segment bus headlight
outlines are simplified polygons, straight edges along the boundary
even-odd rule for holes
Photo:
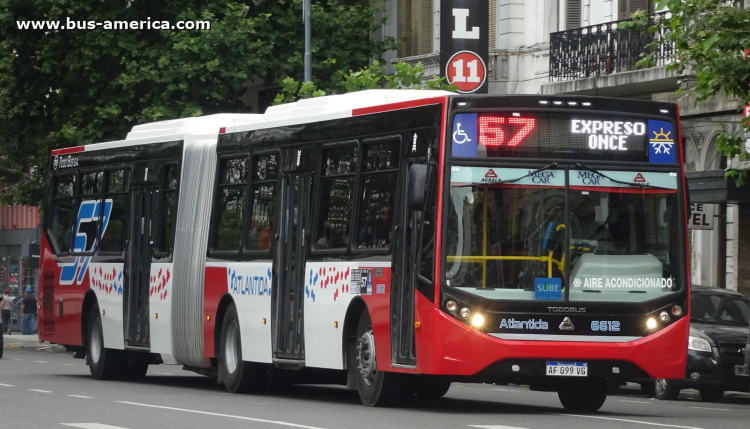
[[[471,320],[472,325],[476,328],[481,328],[484,324],[485,321],[484,316],[478,313],[475,313]]]
[[[648,329],[652,330],[656,328],[657,324],[656,319],[652,317],[648,319],[646,324]]]
[[[465,308],[461,308],[460,313],[459,311],[460,316],[464,318],[468,318],[471,313],[471,312],[468,308],[464,307]]]
[[[450,300],[446,302],[446,309],[452,312],[454,312],[457,308],[458,307],[456,302],[452,300]]]
[[[708,352],[712,351],[709,343],[706,339],[699,337],[689,336],[688,347],[689,350]]]

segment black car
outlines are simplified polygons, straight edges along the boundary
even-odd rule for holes
[[[688,359],[685,379],[656,379],[654,389],[658,399],[677,399],[681,389],[688,388],[698,389],[703,400],[712,401],[721,399],[725,391],[738,391],[747,392],[750,383],[745,364],[745,351],[748,340],[750,316],[750,299],[738,293],[719,288],[696,286],[691,287],[690,330],[688,345]]]

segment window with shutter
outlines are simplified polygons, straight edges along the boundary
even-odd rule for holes
[[[412,21],[412,50],[411,55],[419,55],[428,54],[433,51],[432,40],[432,0],[411,0],[412,11],[411,15]]]
[[[412,39],[412,23],[411,19],[412,7],[412,0],[399,0],[397,4],[397,34],[398,38],[402,40],[402,42],[398,48],[397,55],[401,58],[411,56],[412,46],[411,37]]]
[[[496,6],[497,0],[489,0],[489,47],[490,51],[496,48],[496,31],[497,25]]]
[[[566,5],[566,29],[570,29],[579,28],[581,25],[581,0],[567,0]],[[626,0],[619,0],[622,1],[628,1]]]
[[[638,10],[645,10],[649,15],[654,13],[654,0],[619,0],[618,7],[618,19],[620,20],[629,19],[631,14]]]

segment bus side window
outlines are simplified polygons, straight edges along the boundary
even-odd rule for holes
[[[60,176],[55,179],[55,184],[52,205],[52,215],[50,232],[55,242],[56,253],[67,253],[70,249],[72,231],[74,222],[76,217],[73,212],[73,208],[75,200],[75,188],[77,175],[72,175]]]
[[[386,248],[390,246],[392,239],[392,230],[394,218],[394,208],[400,151],[400,142],[396,139],[383,143],[364,144],[364,154],[362,175],[363,180],[356,247],[361,249]]]
[[[343,249],[348,246],[351,227],[350,222],[353,205],[353,193],[358,155],[358,147],[354,144],[324,149],[323,154],[324,163],[321,184],[321,196],[317,221],[317,228],[315,238],[315,249]]]
[[[125,232],[128,221],[127,193],[128,189],[129,170],[123,169],[111,171],[107,173],[106,187],[103,200],[106,204],[111,202],[111,208],[109,216],[101,232],[101,243],[99,247],[99,252],[122,252],[125,246]]]
[[[173,164],[164,167],[164,171],[162,179],[161,204],[161,215],[162,217],[160,227],[158,245],[158,251],[162,253],[167,253],[171,251],[173,247],[174,239],[173,231],[177,208],[176,204],[177,202],[176,191],[179,174],[178,166]]]
[[[77,216],[74,222],[74,228],[72,240],[72,253],[86,253],[94,251],[97,244],[99,226],[101,218],[101,204],[103,181],[103,173],[99,171],[97,172],[85,173],[80,175],[80,190],[77,201]]]
[[[242,239],[242,222],[248,176],[247,171],[247,158],[239,158],[222,160],[220,166],[220,178],[218,190],[218,202],[216,232],[213,245],[214,250],[223,251],[240,251]]]
[[[276,211],[276,199],[275,190],[278,177],[278,153],[253,157],[253,170],[251,180],[251,193],[250,220],[247,245],[248,250],[266,250],[270,248],[273,234],[273,221]]]

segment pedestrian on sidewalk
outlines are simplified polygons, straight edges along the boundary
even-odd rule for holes
[[[32,288],[26,289],[26,294],[23,300],[21,307],[22,320],[21,327],[22,335],[30,335],[34,333],[34,325],[36,321],[37,313],[37,300],[33,293]]]
[[[13,303],[11,298],[9,295],[11,290],[6,288],[2,296],[2,301],[0,301],[0,320],[1,322],[0,329],[4,333],[9,333],[10,329],[10,320]]]

